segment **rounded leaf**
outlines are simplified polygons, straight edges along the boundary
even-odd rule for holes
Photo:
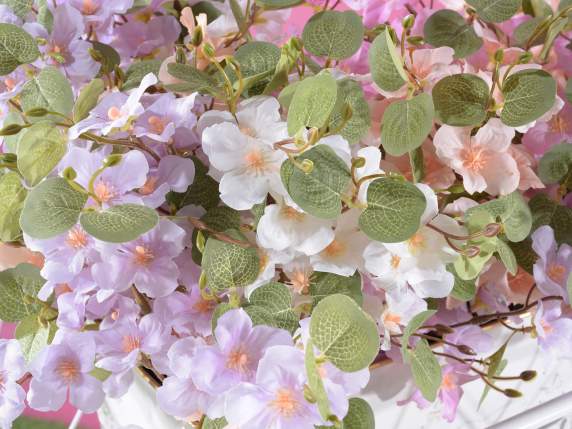
[[[9,74],[15,70],[19,65],[31,63],[35,61],[40,55],[35,39],[29,34],[18,26],[12,24],[0,23],[0,76]]]
[[[351,398],[349,401],[349,409],[347,414],[343,420],[343,429],[375,429],[375,416],[371,407],[363,398]]]
[[[337,98],[334,110],[330,118],[330,129],[336,130],[343,124],[345,125],[340,129],[338,133],[344,137],[351,144],[357,143],[369,130],[371,123],[369,106],[365,98],[363,90],[360,84],[350,79],[342,79],[337,82],[338,87]],[[344,123],[343,111],[348,106],[351,110],[351,117]]]
[[[487,22],[498,23],[508,20],[517,13],[521,6],[522,0],[466,0],[467,3],[474,8],[481,19]]]
[[[408,80],[403,64],[403,60],[398,54],[394,43],[391,37],[388,29],[386,29],[378,35],[370,47],[368,54],[368,59],[372,78],[376,85],[383,90],[388,91],[396,91],[402,87]]]
[[[455,49],[455,58],[464,58],[472,54],[480,49],[483,43],[482,39],[478,36],[472,26],[459,14],[452,10],[444,9],[436,12],[427,19],[424,26],[424,35],[426,42],[435,47],[447,46]]]
[[[539,176],[544,184],[555,184],[563,181],[572,183],[572,178],[568,178],[572,173],[572,144],[568,143],[561,143],[550,148],[550,150],[543,155],[539,162],[538,169]]]
[[[0,241],[5,242],[16,241],[21,235],[21,231],[19,223],[19,219],[28,191],[23,187],[21,177],[15,172],[8,172],[0,177]]]
[[[37,76],[24,84],[21,93],[21,102],[23,110],[26,111],[39,107],[65,115],[69,115],[72,111],[74,104],[74,96],[70,84],[64,75],[54,67],[46,67]],[[40,121],[46,118],[39,118]],[[58,121],[62,119],[56,117]]]
[[[255,79],[255,83],[248,90],[249,95],[261,94],[265,87],[270,81],[281,55],[281,50],[275,45],[271,43],[262,41],[253,41],[243,45],[237,50],[234,58],[240,64],[240,71],[244,79]],[[236,79],[235,73],[229,65],[227,72],[231,78]]]
[[[437,117],[440,121],[448,125],[455,126],[472,126],[480,124],[486,117],[486,113],[489,97],[489,88],[486,82],[476,75],[463,73],[445,77],[436,84],[432,92],[434,105]]]

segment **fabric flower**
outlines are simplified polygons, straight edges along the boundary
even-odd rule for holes
[[[560,302],[544,302],[540,300],[538,302],[533,321],[539,345],[541,349],[547,352],[552,356],[569,356],[572,351],[572,319],[562,314],[562,308]]]
[[[26,393],[22,387],[18,382],[24,375],[26,371],[26,364],[18,341],[14,339],[10,340],[4,339],[0,339],[0,389],[2,393],[0,397],[0,425],[2,429],[11,429],[13,421],[22,414],[25,408],[25,403]]]

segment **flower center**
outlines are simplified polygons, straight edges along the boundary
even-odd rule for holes
[[[569,130],[569,123],[559,114],[553,116],[549,122],[550,130],[553,132],[561,134],[566,134]]]
[[[425,238],[421,232],[416,232],[408,241],[408,243],[409,251],[414,254],[420,250],[425,247]]]
[[[139,193],[143,195],[149,195],[153,193],[155,191],[158,180],[158,178],[156,177],[149,177],[143,186],[139,189]]]
[[[157,133],[157,134],[161,134],[165,130],[166,124],[162,118],[154,115],[148,118],[148,123],[153,131]]]
[[[270,405],[282,416],[288,418],[295,416],[300,411],[301,405],[295,397],[294,393],[290,389],[286,389],[282,388],[277,391],[275,398]]]
[[[304,213],[302,213],[293,208],[288,206],[284,206],[281,210],[281,215],[287,219],[295,221],[299,221],[303,220],[304,216]]]
[[[397,255],[392,255],[390,264],[392,268],[394,270],[398,268],[400,264],[401,259],[402,258]]]
[[[99,181],[94,188],[94,193],[100,201],[104,202],[108,202],[115,197],[115,192],[112,185],[102,181]]]
[[[249,357],[245,351],[240,347],[231,352],[228,356],[226,364],[226,368],[242,373],[246,373],[248,370]]]
[[[552,264],[549,266],[548,273],[548,277],[556,283],[560,283],[563,282],[566,273],[566,269],[563,265],[557,264]]]
[[[239,128],[242,133],[250,137],[256,138],[256,133],[252,128],[244,126],[240,126]]]
[[[401,322],[401,318],[398,314],[390,312],[391,311],[386,311],[383,316],[383,320],[384,324],[390,324],[399,325]]]
[[[4,83],[6,87],[7,90],[11,90],[15,87],[16,83],[16,82],[14,79],[10,78],[6,78],[4,81]]]
[[[290,277],[290,284],[296,293],[301,294],[307,294],[309,290],[310,282],[310,275],[303,270],[296,270]]]
[[[95,4],[93,0],[83,0],[82,4],[82,8],[81,10],[82,14],[87,15],[92,15],[96,13],[99,9],[99,5]]]
[[[108,118],[113,121],[119,119],[122,115],[121,111],[117,106],[113,106],[109,108],[107,114]]]
[[[88,240],[87,235],[80,227],[76,226],[69,231],[65,240],[66,244],[72,248],[77,250],[83,248],[87,245]]]
[[[442,380],[441,387],[442,389],[447,390],[452,390],[456,388],[457,386],[456,382],[456,378],[453,373],[449,373],[444,375]]]
[[[461,159],[463,163],[463,167],[473,172],[478,172],[482,170],[485,166],[488,160],[488,156],[486,155],[485,151],[481,149],[477,149],[471,147],[461,150]]]
[[[547,321],[545,319],[541,319],[540,322],[540,324],[544,330],[546,334],[550,334],[553,330],[553,328],[551,324]]]
[[[131,353],[134,349],[135,350],[139,349],[141,345],[141,341],[139,337],[131,335],[127,335],[122,338],[122,348],[123,352],[127,353]]]
[[[135,247],[135,251],[134,253],[136,265],[137,264],[142,266],[146,266],[150,264],[153,260],[154,259],[154,255],[151,250],[144,246],[139,246],[139,245]]]
[[[68,384],[72,383],[78,379],[80,373],[79,368],[77,364],[74,360],[68,358],[64,358],[60,360],[56,368],[56,373]]]
[[[333,258],[339,256],[343,254],[345,250],[345,245],[339,241],[335,239],[334,239],[323,251],[327,257]]]
[[[252,149],[244,155],[244,159],[247,165],[247,169],[254,172],[258,173],[262,172],[267,169],[267,164],[264,155],[260,149]]]
[[[213,309],[215,305],[215,301],[208,301],[203,299],[199,299],[192,307],[196,312],[204,314],[208,313]]]

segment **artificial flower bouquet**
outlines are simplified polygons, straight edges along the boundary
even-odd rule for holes
[[[106,397],[124,396],[140,369],[155,386],[159,408],[194,428],[287,429],[324,428],[375,429],[374,412],[359,393],[368,383],[372,363],[399,361],[410,366],[415,393],[401,402],[441,403],[443,418],[453,422],[465,383],[480,378],[485,394],[519,397],[513,380],[535,381],[534,369],[515,374],[502,356],[514,337],[526,336],[548,355],[572,353],[572,311],[570,304],[572,257],[572,98],[571,1],[531,0],[325,0],[190,0],[1,0],[0,5],[0,114],[2,142],[0,188],[0,235],[4,252],[20,252],[20,263],[0,272],[0,320],[16,324],[15,339],[0,341],[0,423],[7,429],[27,405],[39,411],[59,410],[67,400],[84,413],[97,411]],[[495,322],[510,336],[501,343],[485,328]]]

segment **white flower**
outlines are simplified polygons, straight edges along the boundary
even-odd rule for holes
[[[376,147],[366,147],[361,149],[357,152],[357,156],[365,159],[365,165],[355,170],[356,179],[358,180],[364,177],[383,173],[384,171],[380,168],[381,158],[381,151]],[[367,203],[367,191],[370,184],[374,179],[368,179],[360,187],[358,197],[358,201],[362,203]]]

